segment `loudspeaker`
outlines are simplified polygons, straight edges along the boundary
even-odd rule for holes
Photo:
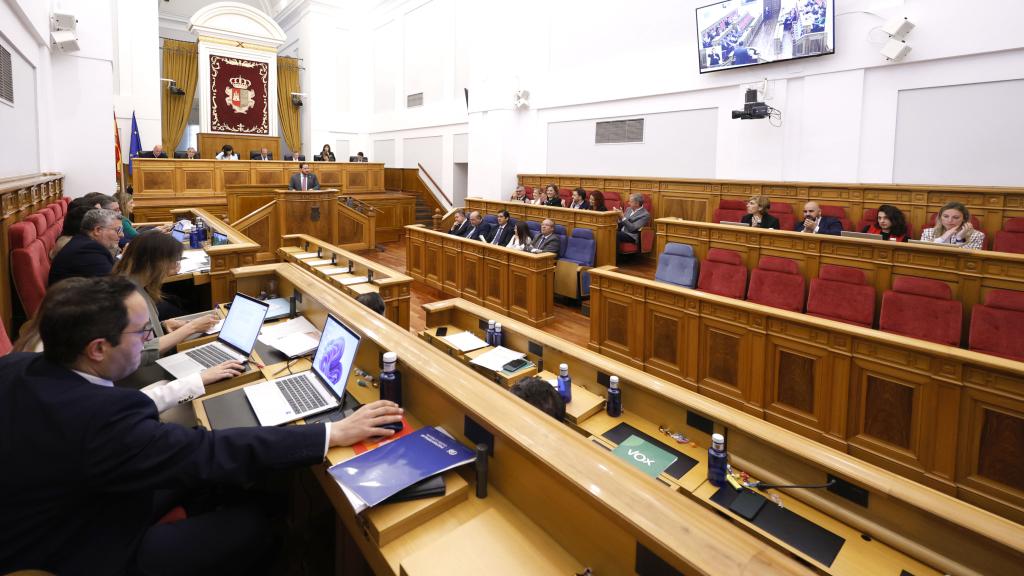
[[[51,31],[51,45],[64,53],[76,51],[80,49],[78,43],[78,37],[76,29],[77,25],[77,20],[73,14],[55,12],[50,15]]]
[[[882,27],[882,31],[886,33],[892,38],[898,40],[903,40],[911,30],[915,28],[915,25],[905,17],[891,20]]]
[[[880,51],[881,54],[891,61],[898,61],[911,51],[911,46],[902,40],[890,39]]]

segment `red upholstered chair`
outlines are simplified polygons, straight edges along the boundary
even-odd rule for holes
[[[12,343],[2,322],[0,322],[0,356],[10,353],[13,347]]]
[[[872,225],[877,223],[878,208],[869,208],[864,210],[860,221],[857,225],[857,230],[858,232],[866,226]]]
[[[48,230],[49,228],[45,217],[40,211],[29,215],[25,219],[25,221],[31,223],[35,229],[36,238],[43,243],[48,253],[54,244],[49,241]]]
[[[932,213],[927,216],[925,228],[930,228],[935,226],[938,213]],[[973,227],[979,231],[983,231],[980,222],[976,216],[972,215],[970,221]]]
[[[534,190],[532,187],[528,186],[524,186],[524,190],[526,197],[532,200],[534,198],[533,194]]]
[[[66,214],[66,204],[62,201],[58,200],[58,201],[52,203],[48,206],[57,210],[58,217],[61,218]]]
[[[734,251],[715,248],[710,248],[706,259],[701,265],[697,288],[702,291],[738,299],[743,299],[746,293],[747,269],[743,263],[742,255]]]
[[[618,193],[614,192],[608,192],[604,192],[605,205],[608,210],[613,210],[617,208],[622,209],[623,205],[622,198]]]
[[[875,306],[875,289],[867,285],[866,276],[862,270],[850,267],[830,265],[822,265],[819,273],[819,277],[811,280],[807,301],[806,312],[811,315],[858,325],[868,328],[872,328]]]
[[[750,281],[747,297],[748,301],[796,312],[802,312],[805,300],[805,280],[799,269],[797,262],[790,259],[765,255],[761,258],[757,268],[751,272]]]
[[[979,304],[972,307],[969,337],[969,348],[975,351],[1021,361],[1024,361],[1024,292],[1003,290],[991,290],[986,296],[984,305]]]
[[[651,216],[651,223],[640,229],[640,243],[639,247],[635,242],[619,242],[617,248],[618,254],[625,254],[648,253],[653,249],[654,236],[653,221],[653,210],[650,195],[644,194],[643,206]]]
[[[563,206],[567,206],[571,204],[572,200],[572,188],[559,187],[559,196],[562,201]]]
[[[840,220],[844,231],[854,231],[852,223],[847,216],[845,207],[830,205],[820,205],[822,215],[836,218]]]
[[[27,316],[32,318],[41,303],[47,286],[50,263],[47,251],[42,241],[36,237],[36,227],[32,222],[23,221],[10,226],[9,235],[11,247],[11,274],[22,306]]]
[[[997,251],[1017,253],[1024,253],[1024,218],[1013,218],[1006,221],[1003,226],[1003,230],[996,232],[993,246],[993,250]]]
[[[952,300],[950,287],[944,282],[932,279],[911,277],[899,277],[894,280],[892,290],[886,291],[883,295],[879,326],[880,330],[953,346],[959,346],[961,338],[962,318],[962,302]]]
[[[779,219],[780,230],[793,231],[796,223],[796,217],[794,213],[792,205],[784,203],[778,203],[772,202],[768,209],[769,214]]]
[[[716,223],[724,221],[731,222],[739,222],[746,213],[746,201],[742,200],[735,200],[721,199],[718,206],[714,211],[712,220]]]

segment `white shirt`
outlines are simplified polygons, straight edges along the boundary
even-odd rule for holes
[[[222,160],[226,159],[229,160],[238,160],[239,156],[235,153],[228,155],[224,155],[223,151],[218,153],[215,157],[215,159]]]
[[[197,373],[184,378],[172,381],[162,381],[146,387],[140,390],[145,394],[156,404],[158,412],[162,412],[176,405],[191,401],[192,399],[205,393],[205,388],[202,383],[201,375]],[[93,384],[108,387],[114,387],[113,382],[81,371],[71,370]],[[325,422],[324,458],[329,448],[331,422]]]

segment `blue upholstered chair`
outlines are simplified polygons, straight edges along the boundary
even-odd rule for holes
[[[587,270],[594,266],[596,257],[596,243],[592,229],[575,228],[569,237],[563,240],[564,253],[556,263],[555,278],[555,294],[578,300],[589,296],[590,276]]]
[[[677,243],[668,243],[659,257],[655,278],[658,281],[669,283],[689,288],[695,288],[697,281],[699,268],[699,264],[690,245]]]

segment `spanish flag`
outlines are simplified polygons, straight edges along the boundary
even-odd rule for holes
[[[114,148],[115,158],[115,175],[117,183],[120,184],[121,180],[122,166],[121,147],[120,143],[119,130],[116,120],[116,111],[114,114],[114,130],[115,144]]]

